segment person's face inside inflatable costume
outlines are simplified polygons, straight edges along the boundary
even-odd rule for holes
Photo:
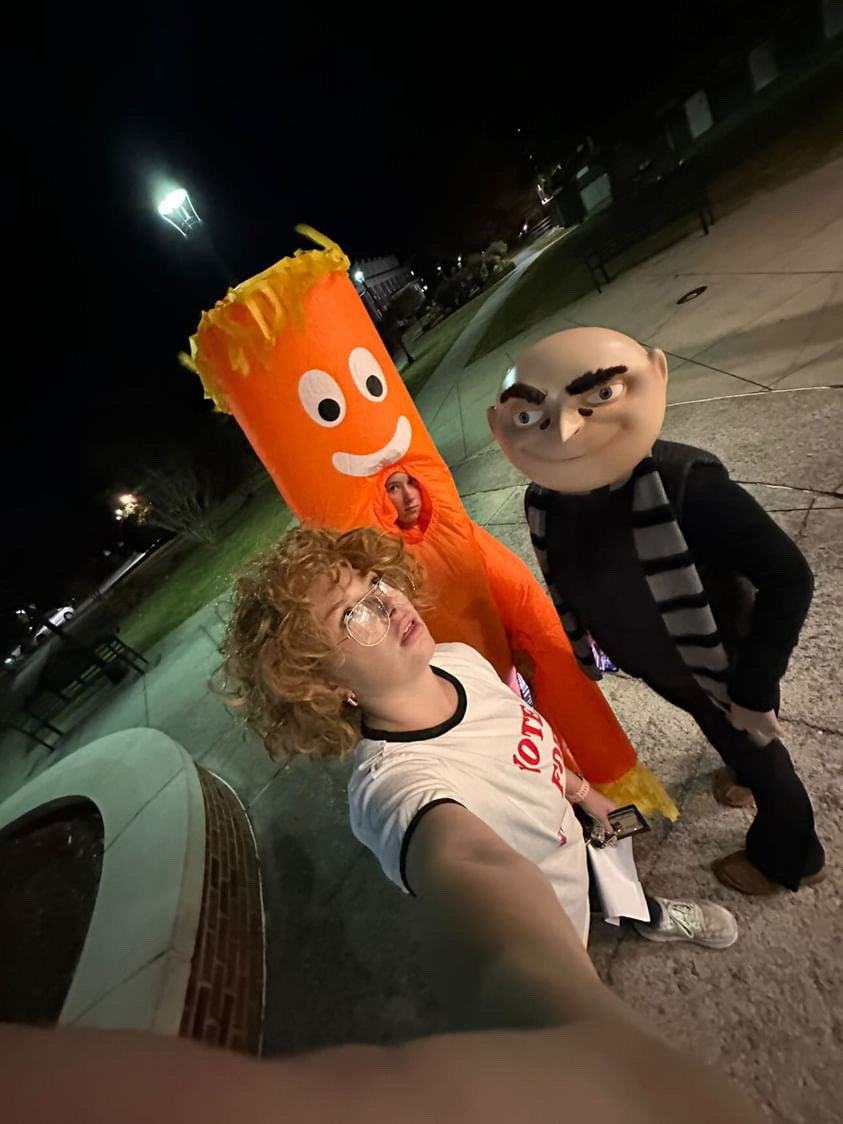
[[[624,481],[640,461],[648,455],[662,427],[666,407],[667,363],[663,351],[647,349],[632,339],[613,330],[589,327],[572,329],[548,336],[524,352],[506,375],[496,404],[488,409],[489,426],[507,458],[532,482],[563,493],[583,493]]]
[[[417,481],[407,473],[402,471],[398,471],[391,474],[386,481],[386,492],[396,511],[398,526],[403,529],[413,528],[418,522],[422,504],[422,496],[420,487]]]

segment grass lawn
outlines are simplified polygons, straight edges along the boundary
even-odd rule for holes
[[[445,355],[485,301],[495,290],[496,286],[492,286],[468,302],[455,312],[408,346],[415,357],[414,361],[406,367],[402,375],[411,396],[415,398],[434,372]]]
[[[291,523],[292,515],[273,486],[267,483],[249,501],[224,524],[217,544],[197,546],[175,558],[167,571],[149,584],[141,599],[121,622],[120,636],[127,643],[143,652],[228,588],[243,561],[275,541]],[[146,585],[141,566],[137,573],[137,580]]]
[[[508,298],[495,312],[472,354],[469,362],[475,361],[589,291],[592,285],[588,271],[578,256],[590,227],[587,221],[552,245],[539,256],[514,283],[509,292]]]

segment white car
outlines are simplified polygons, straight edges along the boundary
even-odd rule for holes
[[[51,624],[58,626],[62,625],[73,617],[76,611],[73,606],[65,606],[54,611],[48,618]],[[39,644],[51,635],[51,630],[44,624],[34,633],[33,640],[34,644]]]

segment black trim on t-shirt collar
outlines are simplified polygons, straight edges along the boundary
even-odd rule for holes
[[[361,737],[376,741],[399,742],[410,742],[430,740],[448,732],[462,721],[465,715],[467,706],[467,697],[464,687],[458,679],[447,671],[431,666],[433,673],[450,682],[456,689],[458,701],[456,709],[452,717],[434,727],[410,731],[388,731],[369,727],[364,720],[361,725]]]

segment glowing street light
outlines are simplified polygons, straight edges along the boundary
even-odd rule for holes
[[[214,245],[209,235],[206,225],[197,213],[187,191],[181,187],[173,187],[159,181],[154,186],[153,195],[157,212],[162,219],[177,230],[185,238],[190,240],[197,255],[203,257],[219,276],[219,280],[224,279],[227,287],[234,287],[237,282],[232,272]]]
[[[191,229],[200,224],[201,220],[195,210],[186,189],[180,188],[174,188],[166,193],[159,201],[157,205],[157,211],[162,218],[176,229],[186,238]]]

